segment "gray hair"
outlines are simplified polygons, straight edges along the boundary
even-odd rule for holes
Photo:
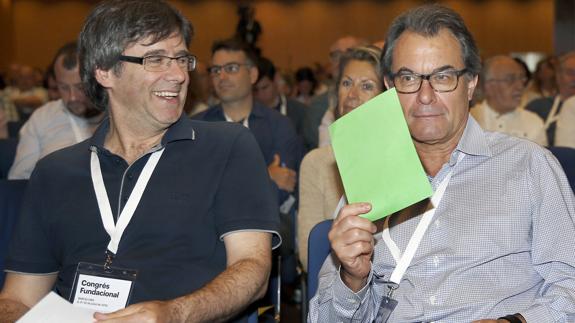
[[[475,76],[479,74],[481,70],[481,62],[477,47],[473,38],[460,15],[452,9],[435,4],[425,5],[410,10],[396,18],[391,25],[386,37],[382,59],[382,75],[391,79],[393,75],[391,70],[393,49],[399,37],[406,31],[413,32],[428,37],[436,36],[444,28],[450,31],[453,36],[457,39],[461,47],[462,57],[467,71],[470,75]]]
[[[108,96],[105,90],[98,82],[95,77],[95,69],[108,70],[112,69],[116,75],[120,74],[122,66],[118,59],[125,49],[139,41],[146,39],[152,44],[168,38],[174,33],[181,34],[188,48],[193,34],[193,29],[190,23],[180,12],[164,1],[152,0],[111,0],[102,2],[92,11],[86,20],[79,37],[79,50],[80,72],[86,94],[98,108],[105,110],[108,105]]]

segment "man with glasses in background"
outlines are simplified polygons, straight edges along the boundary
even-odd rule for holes
[[[398,17],[389,28],[382,59],[382,71],[388,89],[395,86],[415,148],[434,191],[432,199],[425,200],[374,223],[360,216],[370,211],[369,201],[347,205],[339,212],[329,233],[332,252],[320,272],[318,292],[310,303],[310,322],[516,322],[572,322],[575,317],[575,203],[573,193],[560,165],[550,152],[527,140],[493,132],[484,132],[469,113],[469,103],[475,89],[481,67],[477,47],[461,17],[451,9],[436,5],[426,5],[409,11]]]
[[[60,95],[60,99],[48,103],[35,110],[20,130],[18,146],[15,158],[8,175],[8,179],[28,179],[39,159],[55,151],[83,141],[91,136],[105,114],[91,103],[84,93],[79,71],[77,44],[73,42],[65,45],[59,49],[52,63],[57,89]]]
[[[79,39],[80,72],[86,93],[97,106],[108,111],[109,119],[104,120],[91,139],[49,155],[39,162],[30,180],[19,223],[14,234],[6,267],[8,274],[0,298],[0,322],[14,321],[52,290],[76,305],[94,311],[95,321],[126,322],[181,322],[246,321],[246,308],[265,293],[271,266],[272,242],[276,247],[279,222],[275,198],[272,192],[263,158],[254,139],[245,128],[235,124],[196,122],[182,114],[191,70],[195,67],[196,59],[188,50],[193,32],[189,20],[163,0],[111,0],[98,5],[87,18]]]
[[[266,161],[271,179],[280,190],[279,201],[283,208],[284,213],[289,213],[294,205],[294,200],[289,198],[296,188],[297,175],[303,152],[302,144],[288,118],[277,111],[267,108],[253,98],[253,86],[258,78],[257,58],[247,45],[236,39],[230,39],[217,42],[212,46],[212,53],[211,64],[208,69],[215,92],[220,100],[219,104],[193,117],[195,119],[210,121],[225,121],[239,123],[250,130],[258,143]]]
[[[471,114],[484,130],[500,132],[514,136],[531,140],[543,146],[547,146],[547,139],[543,121],[533,112],[523,109],[518,109],[527,81],[524,69],[510,56],[499,55],[489,58],[484,62],[479,81],[483,89],[485,100],[471,109]]]

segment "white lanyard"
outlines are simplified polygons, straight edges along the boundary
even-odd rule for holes
[[[243,126],[249,129],[249,122],[248,124],[249,115],[245,118],[244,118],[242,122]],[[224,116],[227,122],[235,122],[234,120],[230,118],[227,114],[224,113]]]
[[[286,116],[287,114],[287,101],[285,96],[284,95],[280,95],[280,101],[281,103],[279,111],[282,115]]]
[[[557,117],[557,112],[561,99],[559,95],[557,95],[554,100],[553,104],[548,115],[544,125],[545,129],[548,129],[551,123],[555,122],[558,118]]]
[[[78,143],[86,139],[88,137],[83,135],[78,126],[76,121],[71,114],[71,112],[67,111],[66,112],[66,113],[69,119],[75,138],[76,142]]]
[[[98,157],[96,151],[92,151],[91,158],[91,176],[96,196],[99,209],[104,227],[110,237],[110,241],[107,248],[111,252],[115,255],[118,249],[118,246],[125,229],[131,220],[151,176],[165,148],[163,148],[151,154],[138,179],[115,225],[112,211],[104,183]]]
[[[390,277],[390,281],[398,285],[400,284],[401,280],[410,264],[429,225],[442,199],[453,173],[454,165],[451,170],[441,182],[431,198],[433,208],[424,213],[412,236],[409,241],[404,253],[402,254],[397,246],[393,241],[389,233],[389,217],[387,217],[384,223],[384,228],[382,232],[382,238],[387,246],[396,262],[396,266]],[[465,155],[460,151],[456,165],[462,160]]]

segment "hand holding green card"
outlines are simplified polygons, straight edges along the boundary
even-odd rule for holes
[[[338,168],[342,179],[345,192],[349,203],[368,202],[372,204],[372,211],[363,216],[374,221],[382,218],[431,196],[433,192],[415,149],[395,89],[392,88],[374,98],[337,120],[329,128],[334,152]]]

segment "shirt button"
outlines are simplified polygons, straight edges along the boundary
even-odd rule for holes
[[[131,173],[130,172],[127,176],[128,179],[131,180],[133,179],[133,174]]]
[[[434,296],[430,296],[429,299],[430,304],[435,305],[436,301],[436,297]]]
[[[438,229],[440,226],[440,221],[438,220],[435,221],[435,225]]]
[[[440,261],[438,256],[434,256],[433,258],[433,262],[436,267],[438,267]]]
[[[350,302],[348,303],[355,304],[356,304],[356,300],[352,298],[351,298],[347,300]]]

